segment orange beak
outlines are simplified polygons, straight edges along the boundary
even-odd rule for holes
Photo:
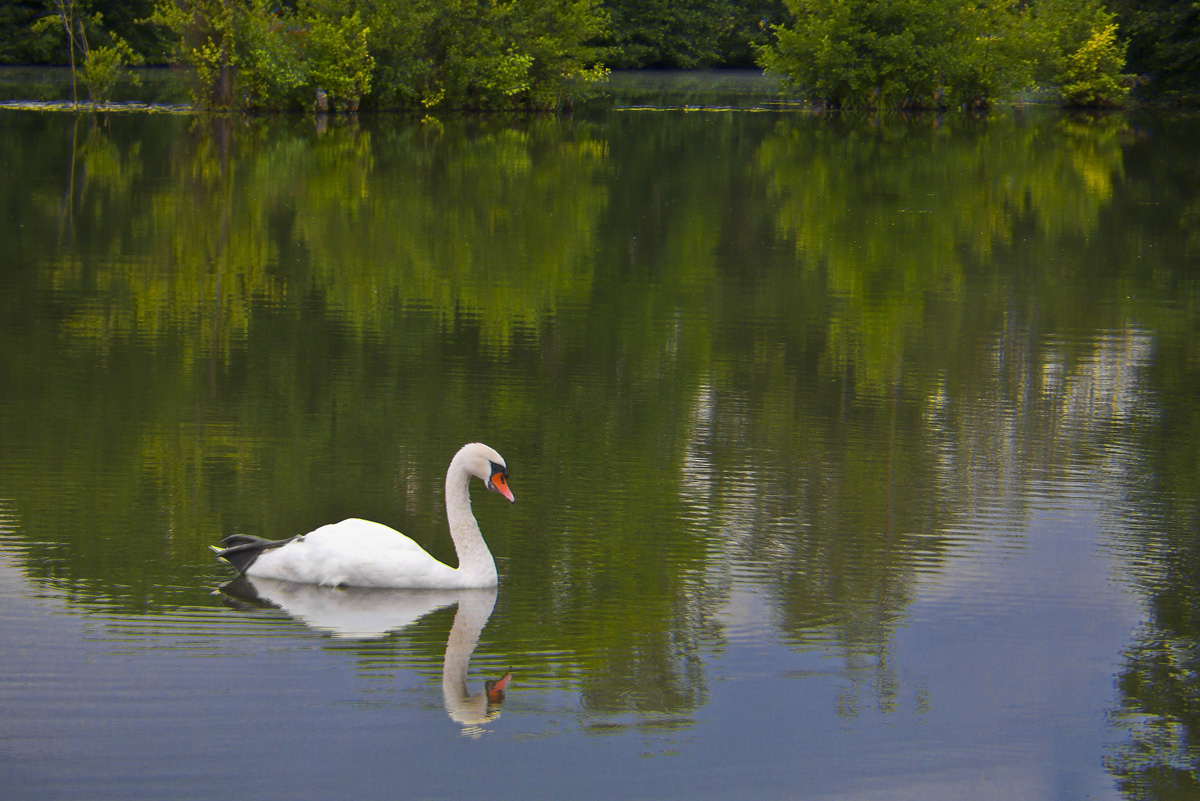
[[[488,484],[489,488],[505,497],[511,503],[516,501],[507,484],[507,479],[504,473],[498,472],[493,474]]]
[[[508,671],[501,679],[493,681],[489,681],[485,683],[485,688],[489,704],[501,704],[505,699],[505,694],[507,685],[512,677],[512,672]]]

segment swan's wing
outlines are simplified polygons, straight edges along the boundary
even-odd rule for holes
[[[370,521],[354,518],[350,518],[337,523],[325,525],[300,538],[308,544],[330,553],[363,552],[379,551],[384,552],[415,552],[428,556],[427,552],[411,538],[388,526]]]

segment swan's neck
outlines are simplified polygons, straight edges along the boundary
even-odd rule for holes
[[[470,475],[457,459],[451,462],[446,478],[445,495],[447,515],[451,534],[458,558],[458,571],[463,580],[463,586],[474,587],[488,587],[497,585],[497,574],[493,558],[483,538],[471,508],[469,493]]]

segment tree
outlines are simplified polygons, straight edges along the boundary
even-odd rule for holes
[[[780,23],[784,16],[784,0],[605,0],[604,5],[612,19],[612,28],[603,41],[611,49],[607,61],[611,66],[623,68],[665,68],[692,69],[713,66],[752,66],[754,62],[753,46],[766,44],[769,25]]]
[[[996,34],[1006,30],[1017,11],[1009,0],[987,0],[973,7],[948,0],[785,0],[796,21],[791,25],[773,27],[777,41],[759,50],[761,64],[769,71],[783,77],[811,100],[828,107],[927,108],[962,104],[985,105],[995,101],[994,93],[1017,80],[1017,62]]]
[[[999,100],[1010,98],[1031,85],[1037,57],[1026,31],[1030,16],[1021,5],[1010,0],[998,0],[972,6],[968,4],[958,11],[962,48],[950,54],[946,78],[953,104],[976,109],[989,107]]]
[[[37,25],[38,21],[50,11],[46,3],[33,0],[13,0],[0,5],[0,63],[64,63],[67,59],[67,53],[55,31]]]
[[[1128,68],[1134,73],[1145,78],[1139,93],[1183,98],[1196,96],[1200,78],[1200,6],[1190,0],[1110,0],[1111,5],[1123,36],[1128,37]]]
[[[51,0],[49,13],[40,18],[33,27],[35,32],[61,29],[66,38],[71,78],[72,102],[77,103],[76,74],[76,53],[86,53],[86,39],[84,31],[84,15],[79,6],[78,0]]]
[[[152,19],[173,34],[175,57],[194,71],[193,99],[204,108],[284,109],[302,107],[321,91],[341,110],[354,110],[370,88],[374,61],[367,47],[367,30],[357,12],[349,14],[335,1],[301,0],[296,10],[270,7],[269,0],[160,0]]]
[[[235,35],[237,18],[245,15],[244,7],[236,0],[160,0],[156,6],[151,20],[166,29],[172,37],[174,59],[192,69],[194,83],[192,94],[195,103],[206,108],[230,108],[233,104],[233,68],[237,60]]]
[[[379,106],[417,109],[450,108],[514,108],[555,109],[586,93],[589,86],[606,75],[599,48],[591,44],[606,30],[609,20],[597,0],[516,0],[506,3],[481,2],[477,0],[364,0],[360,6],[371,32],[371,47],[380,69],[375,101]]]
[[[986,0],[970,5],[952,0],[786,0],[797,21],[791,26],[775,26],[776,42],[760,50],[760,61],[767,70],[782,76],[813,101],[828,107],[907,108],[987,107],[1010,98],[1036,80],[1042,87],[1055,90],[1066,105],[1119,105],[1124,99],[1124,53],[1113,18],[1098,0],[1039,0],[1026,4],[1008,0]]]
[[[84,53],[83,78],[89,89],[89,94],[93,104],[103,103],[107,104],[114,89],[121,80],[128,79],[134,84],[138,84],[138,78],[129,72],[128,66],[142,64],[144,60],[123,38],[115,34],[110,34],[112,45],[91,47],[84,38]]]
[[[152,13],[154,0],[6,0],[0,3],[0,63],[41,64],[69,64],[71,59],[67,39],[58,35],[62,26],[56,23],[49,28],[37,25],[38,20],[49,15],[52,22],[64,7],[83,23],[90,38],[96,33],[93,18],[98,15],[103,18],[104,30],[127,42],[133,51],[152,61],[162,62],[162,46],[153,27],[144,24],[144,19]]]
[[[51,13],[46,14],[33,25],[34,32],[60,29],[65,35],[71,76],[72,102],[77,104],[77,53],[82,60],[82,77],[88,88],[92,103],[108,102],[113,89],[121,79],[131,77],[127,69],[129,65],[143,63],[143,57],[134,51],[126,41],[117,34],[104,32],[102,15],[99,11],[88,16],[79,0],[50,0]],[[111,45],[94,47],[89,43],[88,31],[89,27],[94,34],[109,38]]]
[[[732,14],[732,3],[727,0],[692,0],[688,2],[620,0],[610,0],[605,4],[613,18],[613,26],[608,42],[614,50],[609,62],[622,68],[641,67],[668,67],[689,69],[711,65],[720,59],[719,44],[722,31],[729,24]]]
[[[1093,31],[1087,40],[1076,50],[1066,55],[1066,63],[1060,75],[1060,93],[1064,104],[1072,106],[1113,106],[1122,105],[1129,92],[1129,87],[1121,73],[1125,62],[1124,45],[1117,40],[1115,23],[1110,23]]]
[[[1125,45],[1118,37],[1118,28],[1113,14],[1105,8],[1100,0],[1039,0],[1032,8],[1030,39],[1038,44],[1037,81],[1043,87],[1055,91],[1063,105],[1101,107],[1123,105],[1129,91],[1124,72],[1125,61]]]
[[[717,66],[736,67],[755,67],[757,49],[769,43],[771,27],[782,23],[787,15],[784,0],[735,0],[729,25],[719,33],[720,39],[718,44],[720,56]]]
[[[605,30],[607,20],[597,0],[513,0],[509,2],[465,0],[299,0],[294,9],[270,5],[272,0],[159,0],[153,19],[173,34],[176,58],[194,70],[196,102],[204,107],[266,109],[302,107],[320,95],[341,110],[355,110],[366,96],[377,107],[413,109],[450,108],[559,108],[608,73],[600,61],[600,49],[589,43]]]
[[[338,18],[334,14],[310,13],[307,19],[307,39],[304,51],[308,66],[309,83],[317,90],[325,93],[334,110],[356,111],[361,99],[370,92],[375,62],[369,51],[368,42],[369,29],[362,24],[359,12]]]

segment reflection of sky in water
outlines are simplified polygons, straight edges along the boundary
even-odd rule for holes
[[[722,620],[733,629],[726,655],[712,663],[713,701],[700,713],[717,731],[702,726],[687,736],[700,764],[716,760],[725,771],[747,766],[736,780],[719,771],[712,779],[776,794],[781,776],[793,777],[804,797],[970,799],[1117,797],[1100,757],[1114,737],[1105,717],[1118,701],[1112,678],[1142,610],[1133,595],[1112,579],[1112,563],[1097,546],[1095,509],[1080,508],[1036,513],[1019,541],[1000,531],[973,531],[969,542],[937,571],[923,575],[880,664],[851,666],[840,656],[817,650],[799,653],[776,643],[762,624],[771,614],[763,596],[747,588],[734,591]],[[723,730],[741,717],[762,724],[740,729],[736,737]]]
[[[334,795],[348,787],[383,798],[402,786],[408,798],[541,792],[575,797],[722,797],[733,791],[764,797],[961,799],[1116,797],[1101,760],[1114,735],[1105,714],[1117,704],[1111,676],[1141,612],[1135,598],[1112,578],[1112,564],[1096,542],[1097,511],[1083,500],[1071,507],[1035,512],[1018,540],[999,530],[973,530],[952,559],[922,576],[883,657],[874,663],[852,664],[829,649],[787,647],[771,624],[770,602],[749,583],[737,580],[720,618],[727,634],[723,651],[705,656],[710,696],[685,727],[591,729],[572,695],[549,688],[522,692],[518,655],[486,655],[470,680],[479,685],[499,659],[513,658],[518,672],[502,717],[480,741],[455,738],[438,693],[437,665],[387,670],[376,676],[356,665],[353,651],[322,647],[322,639],[277,616],[238,623],[218,609],[132,619],[69,611],[55,592],[34,591],[10,564],[0,570],[0,636],[7,666],[0,687],[6,712],[0,730],[6,784],[25,797],[211,797],[214,792],[235,792],[249,772],[266,797]],[[472,765],[469,770],[446,772],[451,764]]]
[[[1104,760],[1122,736],[1114,678],[1144,609],[1113,572],[1138,503],[1127,498],[1146,471],[1133,433],[1156,413],[1143,376],[1160,332],[1121,326],[1138,315],[1119,309],[1096,323],[1046,290],[1026,298],[1023,276],[922,290],[942,300],[890,327],[869,300],[862,316],[888,344],[914,326],[943,324],[942,311],[1006,317],[976,336],[962,371],[953,347],[891,374],[891,346],[856,367],[855,293],[835,283],[836,326],[807,306],[819,280],[774,284],[759,273],[793,276],[793,224],[783,217],[760,223],[784,231],[767,251],[746,250],[744,275],[706,238],[675,250],[652,241],[655,230],[717,231],[704,206],[681,218],[657,217],[692,193],[693,182],[666,185],[652,208],[620,193],[642,185],[620,170],[608,147],[562,149],[579,167],[557,185],[582,187],[578,237],[556,204],[530,204],[519,230],[554,269],[527,269],[520,241],[499,246],[486,225],[472,241],[431,223],[426,240],[389,223],[403,214],[440,223],[457,217],[404,192],[361,218],[384,239],[365,255],[351,226],[345,240],[306,233],[314,252],[314,309],[288,303],[293,231],[268,203],[260,221],[281,228],[279,263],[259,258],[264,237],[248,226],[245,283],[220,272],[220,288],[157,270],[159,258],[137,255],[141,269],[110,271],[119,331],[141,331],[137,309],[171,322],[161,350],[123,345],[105,303],[87,294],[52,311],[68,321],[22,332],[21,349],[42,347],[60,376],[0,420],[8,433],[61,397],[55,434],[5,442],[6,477],[46,475],[1,525],[0,612],[0,786],[17,798],[466,798],[1115,798]],[[503,713],[466,737],[445,707],[440,653],[454,616],[448,608],[422,617],[403,635],[350,644],[274,611],[232,611],[204,595],[214,574],[200,536],[261,511],[260,526],[349,506],[355,515],[385,510],[398,490],[410,519],[428,514],[432,412],[482,425],[461,399],[485,394],[511,415],[509,437],[528,437],[544,464],[514,461],[528,488],[504,526],[506,580],[469,669],[469,690],[514,669]],[[345,198],[280,185],[279,205],[318,200],[300,219],[338,219]],[[774,135],[747,174],[809,175],[800,156],[769,155],[791,139]],[[99,239],[56,262],[60,282],[87,287]],[[639,561],[669,568],[635,573],[616,604],[607,594],[631,566],[603,551],[634,544]],[[614,477],[599,499],[537,497],[539,479],[562,490]],[[500,134],[448,163],[488,165],[511,138]],[[597,244],[604,228],[635,231],[609,264]],[[700,179],[732,138],[679,164]],[[665,469],[680,497],[636,504]],[[611,192],[647,224],[598,217]],[[655,291],[631,300],[640,280],[625,260],[653,263]],[[958,304],[958,291],[1014,291],[1009,301]],[[474,260],[431,258],[450,242],[476,243]],[[398,292],[422,285],[413,316],[392,314]],[[522,569],[549,551],[562,572],[551,580]],[[214,189],[192,224],[212,223],[227,197]],[[525,172],[530,196],[556,168],[536,159]],[[218,358],[176,373],[180,353],[193,346]],[[132,475],[125,493],[105,495],[105,470]],[[567,443],[591,448],[584,466],[559,464]],[[151,551],[152,565],[114,580],[115,568]],[[288,158],[251,173],[303,176]],[[209,253],[191,263],[196,277],[216,281]],[[99,544],[92,558],[63,559],[63,548]],[[343,258],[372,281],[339,282]],[[106,364],[71,374],[101,343]],[[108,527],[95,537],[80,522],[101,511]],[[924,334],[941,346],[961,330],[949,325]],[[1044,308],[1046,322],[1016,320],[1026,306]],[[862,386],[811,388],[830,374]],[[994,170],[1012,160],[1000,150],[979,165]],[[84,343],[63,360],[62,331]],[[648,158],[659,187],[669,159]],[[601,318],[592,303],[636,310]],[[331,161],[330,184],[356,172]],[[822,218],[799,202],[793,221]],[[739,280],[760,293],[737,303]],[[595,473],[626,458],[632,470]],[[783,570],[810,571],[787,587]],[[676,286],[703,290],[681,302]],[[1076,273],[1047,269],[1066,285]]]
[[[1117,794],[1102,758],[1120,735],[1107,724],[1119,701],[1113,678],[1145,609],[1127,586],[1120,584],[1108,536],[1122,500],[1122,481],[1136,465],[1137,451],[1110,437],[1110,424],[1146,413],[1138,372],[1149,362],[1150,342],[1141,332],[1121,332],[1092,342],[1092,354],[1070,372],[1053,355],[1032,403],[1050,401],[1052,449],[1071,468],[1057,478],[1031,467],[1028,453],[985,451],[1007,437],[994,434],[1008,429],[1015,444],[1031,412],[982,398],[970,422],[974,432],[951,440],[962,449],[943,464],[947,489],[964,461],[974,503],[937,537],[953,547],[935,562],[917,565],[911,597],[880,653],[846,656],[835,648],[809,647],[800,652],[780,644],[767,567],[750,564],[734,583],[719,619],[725,629],[728,650],[711,664],[713,697],[700,717],[733,721],[735,713],[762,724],[718,740],[702,725],[690,741],[724,766],[746,764],[744,782],[768,795],[778,792],[779,776],[796,776],[806,797],[887,798],[1107,798]],[[725,475],[732,484],[723,522],[731,560],[745,559],[741,544],[755,535],[756,499],[744,491],[754,477]],[[710,396],[701,391],[692,420],[702,438],[716,425]],[[689,473],[711,471],[701,455],[692,452]],[[684,482],[703,504],[704,482]],[[934,428],[946,411],[933,401]]]
[[[250,774],[263,797],[309,797],[346,790],[386,797],[400,788],[410,797],[543,794],[547,797],[725,797],[732,792],[766,797],[927,799],[1110,798],[1116,794],[1102,758],[1117,736],[1107,716],[1119,704],[1112,676],[1143,610],[1128,590],[1117,582],[1103,536],[1108,511],[1096,486],[1065,484],[1041,485],[1012,518],[1012,498],[995,498],[943,534],[954,545],[946,557],[917,569],[912,595],[878,653],[847,652],[827,643],[787,644],[761,566],[742,572],[734,565],[717,619],[724,645],[704,656],[707,699],[688,715],[658,721],[587,713],[574,693],[544,680],[522,689],[518,655],[482,653],[469,679],[477,687],[511,659],[517,672],[503,716],[477,741],[455,737],[438,692],[438,664],[397,665],[391,644],[388,670],[365,670],[352,650],[337,649],[278,614],[236,622],[220,608],[141,617],[112,617],[101,608],[70,607],[56,589],[33,588],[9,560],[0,571],[0,638],[5,652],[0,739],[6,784],[27,799],[62,794],[92,797],[207,797],[237,790]],[[1103,345],[1082,371],[1047,383],[1072,431],[1086,433],[1127,409],[1132,377]],[[750,473],[730,483],[725,533],[734,542],[753,518]],[[1095,475],[1120,475],[1128,454],[1117,447]],[[702,403],[695,417],[703,427],[711,413]]]

